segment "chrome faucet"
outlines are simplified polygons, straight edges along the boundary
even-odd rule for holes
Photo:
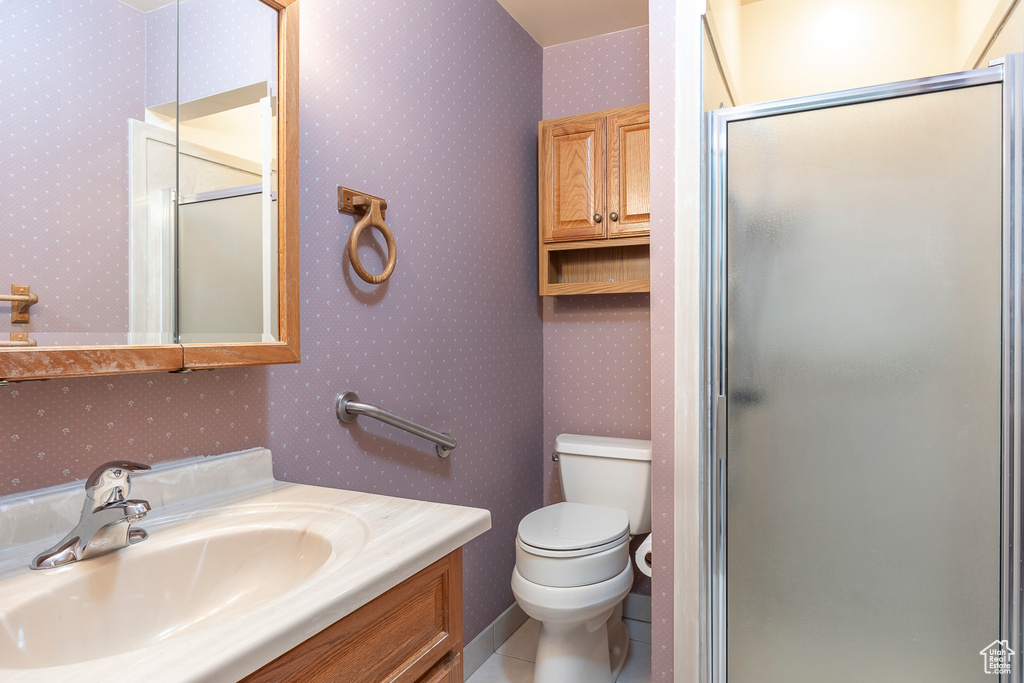
[[[108,553],[146,539],[148,535],[145,530],[131,527],[132,523],[144,518],[151,508],[147,500],[127,500],[130,489],[130,472],[151,469],[147,465],[125,461],[114,461],[103,464],[92,473],[85,483],[86,495],[81,517],[77,525],[57,544],[35,557],[30,564],[31,569],[43,569],[56,567]]]

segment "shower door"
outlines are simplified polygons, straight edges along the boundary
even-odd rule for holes
[[[1019,471],[1019,200],[1020,96],[1010,85],[1020,78],[1021,62],[1015,57],[1002,66],[925,80],[713,112],[707,120],[707,382],[706,541],[708,671],[712,680],[733,683],[1010,681],[988,671],[1000,665],[989,644],[1020,652]],[[1020,662],[1010,658],[1013,681],[1020,681]]]

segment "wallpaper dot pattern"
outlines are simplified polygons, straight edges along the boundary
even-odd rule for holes
[[[465,549],[466,637],[471,638],[514,601],[509,587],[517,522],[540,503],[542,471],[535,463],[541,447],[541,326],[533,284],[535,268],[535,126],[540,113],[542,51],[497,3],[461,0],[423,3],[303,2],[302,13],[302,183],[303,353],[302,366],[273,368],[271,395],[275,467],[285,479],[489,508],[493,529]],[[336,212],[336,187],[340,184],[388,199],[387,221],[395,236],[398,252],[396,273],[380,288],[362,283],[342,255],[355,218]],[[447,460],[438,459],[429,443],[366,417],[340,429],[332,413],[335,394],[355,390],[361,399],[455,436],[459,445]],[[381,271],[380,241],[367,238],[359,245],[360,259],[373,272]]]
[[[631,105],[649,101],[648,26],[643,26],[549,47],[544,50],[544,119],[548,119]]]
[[[290,481],[488,508],[494,528],[465,547],[465,633],[467,642],[514,602],[509,585],[518,520],[542,504],[543,478],[543,343],[541,314],[536,292],[536,122],[542,118],[542,50],[496,2],[472,0],[302,0],[300,18],[300,235],[301,363],[296,365],[36,382],[0,387],[0,495],[84,478],[96,465],[115,457],[150,462],[264,446],[272,450],[276,476]],[[387,198],[387,219],[398,243],[398,266],[390,281],[376,288],[354,277],[344,251],[355,218],[335,210],[338,184]],[[350,426],[337,423],[334,398],[346,389],[356,391],[361,399],[457,437],[459,447],[445,460],[435,457],[432,444],[364,416]],[[372,272],[379,272],[382,239],[368,235],[359,247],[362,260]]]
[[[177,85],[177,3],[173,3],[145,14],[146,38],[146,49],[145,98],[146,106],[154,106],[175,101]]]
[[[557,467],[548,457],[560,432],[644,439],[651,439],[651,416],[650,297],[646,294],[612,294],[543,298],[544,343],[544,479],[545,505],[562,500]],[[546,48],[544,52],[544,120],[647,102],[649,98],[648,55],[648,30],[646,26]],[[636,571],[633,592],[650,594],[650,579]]]
[[[674,380],[675,234],[675,77],[677,4],[672,0],[653,0],[650,5],[650,42],[652,73],[656,86],[651,93],[652,191],[652,244],[651,261],[652,385],[653,499],[653,574],[657,590],[652,592],[652,680],[674,682],[673,667],[674,505],[674,436],[675,414]]]
[[[277,55],[277,13],[267,5],[246,0],[188,0],[179,4],[171,4],[146,14],[147,37],[146,60],[146,106],[153,106],[177,100],[176,88],[180,89],[180,102],[187,102],[266,80],[276,91]],[[180,19],[180,26],[176,26],[176,11]]]
[[[10,294],[10,283],[27,284],[41,299],[31,310],[30,324],[11,324],[8,303],[0,303],[0,339],[12,332],[27,332],[41,345],[60,343],[89,344],[124,343],[127,326],[127,239],[128,193],[124,170],[128,156],[128,118],[142,117],[145,74],[145,15],[117,1],[52,0],[37,2],[0,2],[0,165],[0,291]]]
[[[0,495],[83,479],[98,465],[109,460],[126,459],[149,464],[170,459],[215,454],[267,444],[268,416],[265,385],[266,367],[197,372],[192,374],[151,374],[115,377],[74,378],[12,384],[0,389]]]

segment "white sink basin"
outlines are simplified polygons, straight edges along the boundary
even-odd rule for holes
[[[327,537],[297,526],[281,525],[281,513],[242,508],[230,514],[212,515],[182,524],[149,527],[150,539],[126,549],[49,572],[34,572],[0,593],[0,631],[8,636],[0,640],[0,668],[22,669],[72,664],[134,650],[171,636],[211,618],[227,618],[294,589],[330,560],[335,563],[354,556],[365,541],[363,526],[349,516],[334,512],[333,526],[347,541],[339,554]],[[31,589],[27,584],[45,582],[45,589]],[[324,512],[313,508],[308,511],[315,518]]]
[[[150,532],[147,540],[114,552],[53,569],[34,571],[27,567],[33,556],[60,538],[77,520],[85,490],[67,487],[0,500],[0,681],[37,683],[76,680],[103,680],[125,674],[134,680],[185,683],[232,683],[263,666],[487,529],[490,525],[487,511],[274,481],[269,451],[258,449],[171,467],[133,478],[132,497],[149,500],[154,511],[136,525]]]

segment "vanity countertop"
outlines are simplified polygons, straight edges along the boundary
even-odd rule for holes
[[[154,510],[138,524],[151,534],[148,540],[113,553],[52,570],[30,571],[27,565],[34,555],[62,536],[76,522],[84,496],[68,486],[0,499],[0,560],[0,637],[10,641],[0,647],[0,681],[34,681],[101,680],[117,676],[146,681],[237,681],[491,528],[487,510],[290,483],[273,480],[269,450],[255,450],[193,461],[201,472],[186,471],[187,462],[135,476],[130,497],[148,499]],[[117,605],[111,614],[96,613],[94,623],[61,636],[61,628],[39,622],[38,607],[25,608],[31,598],[61,621],[62,605],[53,603],[68,595],[74,600],[107,600]],[[192,620],[178,618],[164,631],[148,633],[182,603],[205,600],[216,608],[199,608]],[[270,586],[293,557],[306,564],[301,582],[276,591]],[[131,572],[134,565],[146,568],[140,595],[108,578]],[[145,553],[162,553],[173,562],[147,563]],[[134,628],[141,632],[136,644],[118,645]],[[230,566],[210,577],[195,567]],[[235,599],[216,600],[237,591],[246,607],[239,609]],[[123,611],[135,599],[146,614]],[[207,540],[225,537],[233,543],[218,547]],[[215,552],[231,554],[215,565]],[[48,646],[35,633],[50,633]],[[126,593],[105,596],[104,590]]]

